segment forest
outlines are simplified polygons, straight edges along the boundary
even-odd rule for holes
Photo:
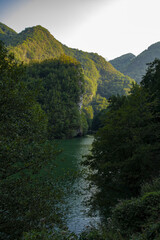
[[[23,63],[9,50],[14,46],[6,48],[4,44],[0,41],[0,111],[1,115],[0,122],[0,153],[1,157],[0,168],[0,190],[1,194],[0,203],[0,238],[12,240],[35,240],[44,239],[71,240],[75,239],[84,240],[158,240],[160,233],[160,179],[159,175],[160,167],[160,59],[155,59],[149,66],[139,85],[134,82],[130,89],[131,79],[120,74],[109,64],[97,54],[89,54],[74,50],[70,50],[70,55],[66,52],[56,57],[45,59],[33,59]],[[61,150],[53,143],[54,139],[69,138],[85,135],[89,130],[96,131],[91,153],[84,159],[83,164],[92,170],[92,174],[88,174],[88,179],[97,186],[98,190],[89,202],[94,211],[99,210],[104,220],[101,226],[97,229],[88,229],[77,236],[73,233],[67,232],[54,233],[54,226],[63,226],[63,218],[57,212],[57,203],[61,201],[61,194],[53,179],[52,170],[56,168],[56,160]],[[17,40],[16,33],[12,33],[15,45],[23,38]],[[87,69],[94,68],[93,72]],[[88,67],[83,67],[85,62]],[[47,172],[47,177],[42,173]]]
[[[147,69],[147,63],[149,63],[153,62],[157,57],[159,60],[160,56],[160,42],[157,42],[151,45],[146,49],[136,56],[134,54],[130,53],[123,55],[117,58],[110,61],[111,64],[118,70],[124,74],[129,76],[134,79],[137,83],[140,83],[142,79],[142,78],[145,74]]]
[[[61,138],[70,138],[78,135],[83,135],[85,129],[85,125],[81,111],[82,100],[84,91],[84,81],[83,72],[80,64],[74,59],[63,54],[59,59],[50,60],[46,60],[39,63],[34,62],[27,66],[27,70],[25,82],[26,82],[30,89],[37,92],[37,100],[46,114],[48,119],[48,139]]]
[[[114,96],[110,98],[109,104],[108,108],[99,115],[100,120],[97,118],[99,129],[95,137],[91,154],[84,163],[94,170],[89,179],[97,185],[99,190],[93,197],[91,203],[94,209],[99,209],[104,216],[106,225],[102,229],[102,233],[96,232],[92,232],[92,237],[84,239],[132,239],[137,240],[148,239],[154,239],[158,240],[160,235],[160,223],[159,219],[160,207],[160,180],[159,176],[160,170],[160,103],[160,60],[156,59],[153,63],[149,64],[146,74],[143,78],[140,85],[134,84],[128,96]]]
[[[16,58],[17,59],[25,64],[29,64],[35,61],[38,63],[48,60],[58,59],[62,56],[66,56],[70,57],[71,61],[76,61],[80,63],[82,70],[82,74],[84,75],[84,79],[85,91],[83,95],[82,117],[82,121],[84,126],[84,132],[91,130],[91,123],[94,117],[98,112],[106,107],[109,97],[114,94],[128,94],[130,88],[134,80],[118,71],[108,62],[101,56],[95,53],[90,53],[75,49],[70,48],[64,45],[54,38],[47,29],[39,25],[34,27],[27,28],[23,31],[17,34],[15,31],[4,24],[0,23],[0,38],[5,44],[10,53],[14,53]],[[64,136],[64,133],[60,133],[57,137],[59,138]],[[32,72],[30,66],[29,68]],[[37,75],[35,78],[39,77]]]

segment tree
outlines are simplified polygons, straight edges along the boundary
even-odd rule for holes
[[[46,219],[46,223],[52,222],[55,217],[54,202],[51,198],[55,197],[53,183],[42,174],[42,167],[48,166],[49,162],[54,166],[54,162],[53,161],[56,155],[56,150],[46,142],[47,119],[46,115],[34,98],[33,92],[27,88],[27,86],[23,81],[24,66],[16,61],[13,55],[9,54],[3,44],[0,42],[0,126],[0,190],[1,194],[0,203],[0,239],[20,239],[24,231],[28,231],[31,229],[36,229],[40,226],[41,218]]]
[[[159,87],[159,78],[160,61],[156,62],[149,67],[148,71],[144,77],[141,86],[133,85],[130,95],[126,97],[112,97],[108,110],[106,113],[102,126],[96,135],[91,154],[85,163],[93,170],[93,173],[90,177],[97,186],[99,190],[95,195],[95,199],[94,203],[101,207],[104,211],[109,206],[114,205],[118,199],[128,198],[134,196],[138,196],[142,183],[150,180],[151,178],[159,175],[160,167],[160,142],[159,107],[158,109]]]
[[[76,136],[81,126],[80,118],[81,113],[79,104],[81,105],[84,88],[84,82],[82,69],[79,63],[74,59],[70,57],[64,55],[57,59],[47,60],[40,63],[34,63],[27,66],[27,73],[26,81],[29,82],[31,88],[35,88],[35,86],[39,86],[40,90],[38,94],[38,101],[47,115],[48,119],[48,134],[50,139],[67,137],[68,138]]]

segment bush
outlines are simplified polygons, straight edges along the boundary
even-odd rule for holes
[[[49,230],[45,228],[41,229],[43,230],[37,231],[33,231],[25,233],[24,234],[22,240],[78,240],[78,237],[73,233],[72,233],[66,229],[65,230],[58,228],[54,228]]]
[[[120,232],[113,230],[105,226],[100,226],[96,229],[97,228],[92,228],[85,231],[81,234],[79,240],[129,240],[124,238],[123,238],[120,233]]]
[[[146,229],[140,234],[134,234],[131,239],[132,240],[159,240],[160,238],[160,223],[156,223],[152,224],[149,224],[147,228],[146,226]]]
[[[142,197],[145,193],[154,192],[160,191],[160,177],[159,177],[155,179],[150,183],[146,183],[142,185],[141,192]]]
[[[142,232],[144,228],[148,230],[147,225],[150,229],[151,224],[154,223],[158,222],[159,215],[160,209],[160,191],[158,192],[153,192],[147,193],[143,196],[141,197],[136,199],[128,200],[123,201],[117,205],[113,211],[112,219],[113,223],[112,223],[115,229],[119,229],[123,236],[128,236],[134,233],[140,233]]]

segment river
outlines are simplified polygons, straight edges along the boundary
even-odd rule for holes
[[[89,188],[89,181],[85,179],[87,169],[81,165],[82,160],[84,155],[88,154],[90,149],[91,149],[91,145],[93,141],[93,136],[88,136],[84,137],[65,140],[58,140],[59,145],[63,151],[60,156],[58,162],[57,171],[59,175],[63,177],[59,184],[65,193],[65,197],[64,202],[60,207],[62,212],[66,212],[65,220],[66,224],[70,231],[74,232],[74,233],[78,234],[90,226],[96,226],[100,221],[99,215],[93,216],[88,216],[89,209],[91,208],[83,203],[92,196],[92,192],[95,191],[95,187]]]

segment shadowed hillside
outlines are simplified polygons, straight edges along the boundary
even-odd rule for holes
[[[45,60],[58,58],[63,55],[66,55],[73,58],[77,59],[80,63],[83,69],[85,82],[85,92],[83,96],[83,108],[89,119],[92,119],[94,114],[107,106],[107,99],[114,94],[128,94],[133,80],[129,77],[124,75],[113,67],[113,66],[102,57],[95,53],[91,53],[85,52],[75,49],[69,48],[58,41],[52,36],[48,30],[39,25],[37,26],[25,29],[25,30],[18,34],[15,33],[11,36],[10,32],[15,32],[10,29],[9,33],[10,37],[6,39],[3,38],[4,33],[0,33],[0,39],[4,41],[7,46],[9,50],[15,54],[16,58],[23,62],[28,64],[32,61],[36,61],[41,62]]]
[[[131,59],[127,59],[129,60],[124,62],[121,60],[125,57],[123,56],[127,56],[128,54],[122,56],[111,61],[110,61],[113,66],[118,70],[136,80],[139,84],[142,79],[142,76],[144,76],[146,72],[147,66],[147,64],[152,62],[156,59],[154,58],[160,58],[160,42],[158,42],[152,45],[147,49],[140,54],[138,56]]]

